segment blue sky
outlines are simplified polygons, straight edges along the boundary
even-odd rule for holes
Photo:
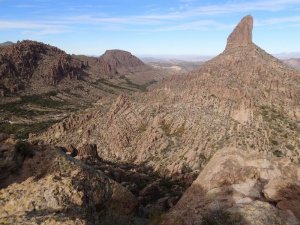
[[[139,55],[159,55],[163,54],[172,55],[214,55],[223,51],[226,43],[226,38],[242,17],[249,14],[253,15],[255,20],[254,37],[254,42],[271,53],[294,52],[300,52],[300,0],[254,0],[250,1],[240,0],[151,0],[36,0],[0,0],[0,42],[30,39],[57,46],[69,53],[96,55],[100,55],[107,49],[123,49]]]

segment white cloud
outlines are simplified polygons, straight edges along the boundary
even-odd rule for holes
[[[48,22],[44,22],[24,21],[16,21],[0,20],[0,30],[2,30],[17,29],[22,30],[22,34],[34,34],[39,35],[56,34],[65,33],[70,31],[71,30],[67,27],[62,25],[49,24]]]
[[[83,15],[73,14],[73,16],[52,18],[46,20],[32,21],[0,20],[0,29],[17,29],[21,30],[23,34],[37,34],[41,35],[52,34],[56,34],[70,32],[77,26],[84,25],[89,25],[102,30],[116,30],[149,31],[201,30],[218,29],[229,29],[234,26],[231,24],[226,24],[220,19],[209,19],[217,15],[240,13],[247,13],[259,11],[279,11],[300,3],[300,0],[272,0],[236,1],[230,1],[221,4],[199,5],[199,1],[187,0],[180,0],[180,4],[178,7],[168,11],[159,13],[155,10],[156,13],[147,12],[143,14],[132,15],[116,17],[105,16],[104,14],[87,14]],[[280,24],[294,24],[300,21],[300,16],[290,16],[292,17],[272,18],[255,22],[256,26],[262,26]],[[192,3],[194,7],[180,7],[186,3]],[[27,5],[22,6],[27,7]]]
[[[300,16],[292,16],[288,17],[282,17],[272,18],[256,22],[258,23],[256,24],[262,26],[266,25],[283,24],[290,23],[288,24],[299,23],[300,21]]]

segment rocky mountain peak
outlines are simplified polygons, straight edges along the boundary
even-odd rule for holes
[[[235,28],[234,30],[229,36],[227,40],[227,44],[226,49],[231,48],[239,47],[243,46],[247,46],[252,44],[252,39],[253,21],[253,17],[249,15],[245,17],[240,21],[240,22]]]
[[[106,50],[104,54],[102,55],[103,57],[106,56],[118,57],[124,56],[128,56],[129,57],[133,55],[130,52],[118,49],[112,49],[110,50]]]
[[[144,69],[148,67],[140,60],[140,59],[133,55],[129,52],[121,50],[115,50],[107,50],[98,60],[99,68],[99,72],[107,75],[124,74],[139,71]]]
[[[15,44],[14,43],[10,41],[5,41],[7,42],[0,43],[0,47],[3,46],[7,46]]]
[[[25,40],[15,44],[3,46],[1,46],[0,59],[0,93],[5,94],[13,94],[21,90],[28,88],[32,84],[37,87],[44,86],[50,86],[58,84],[63,79],[67,77],[73,79],[77,79],[81,74],[83,65],[81,61],[73,59],[72,57],[56,47],[39,42],[29,40]]]

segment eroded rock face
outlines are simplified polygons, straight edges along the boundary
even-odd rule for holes
[[[230,35],[227,40],[227,44],[226,48],[233,48],[238,47],[247,46],[252,44],[252,39],[253,21],[253,17],[251,16],[245,16],[241,21]]]
[[[0,224],[35,224],[39,223],[48,224],[126,224],[131,220],[131,216],[137,206],[137,200],[128,190],[119,184],[105,176],[102,172],[97,171],[79,161],[68,156],[57,148],[49,146],[29,146],[26,151],[30,150],[34,152],[33,156],[26,159],[18,172],[13,174],[6,178],[7,187],[0,189]]]
[[[254,44],[249,44],[249,35],[237,35],[240,30],[248,32],[251,25],[247,18],[231,38],[233,44],[241,47],[230,47],[217,57],[202,65],[200,69],[185,76],[171,78],[163,82],[152,91],[146,94],[129,97],[121,94],[107,110],[100,107],[94,110],[68,118],[62,122],[53,126],[46,132],[40,135],[32,136],[32,140],[42,140],[47,143],[63,146],[70,143],[77,148],[91,143],[96,144],[99,157],[108,162],[137,164],[144,165],[167,177],[179,175],[187,178],[205,168],[199,177],[164,222],[169,224],[199,224],[215,215],[220,215],[227,220],[233,219],[243,225],[257,220],[257,224],[295,224],[299,218],[297,212],[298,198],[294,197],[295,203],[290,197],[298,195],[299,166],[292,164],[299,161],[300,148],[298,148],[299,132],[300,104],[298,96],[300,80],[299,73],[291,69],[275,58],[265,52]],[[140,193],[143,198],[154,198],[158,189],[150,186]],[[120,179],[123,173],[113,170],[115,179]],[[287,187],[287,195],[280,192],[281,187]],[[170,201],[163,198],[159,201],[163,205]],[[280,178],[283,183],[277,184],[275,178]]]
[[[149,69],[149,67],[136,57],[129,52],[121,50],[107,50],[98,60],[98,71],[100,74],[104,74],[108,76],[125,75],[125,74],[137,72]]]
[[[0,79],[1,83],[0,88],[4,93],[11,94],[16,93],[17,91],[26,89],[31,85],[41,86],[50,85],[55,85],[65,78],[74,79],[78,79],[82,74],[82,69],[84,65],[78,60],[74,59],[63,51],[55,47],[34,41],[24,41],[11,45],[1,46],[0,57]]]
[[[74,144],[77,148],[85,144],[92,143],[97,145],[97,150],[100,157],[107,161],[145,164],[165,175],[197,173],[218,150],[224,147],[243,147],[251,151],[268,153],[288,158],[292,161],[298,161],[300,152],[297,141],[300,128],[298,121],[300,117],[299,87],[300,77],[298,72],[288,67],[280,61],[267,53],[254,44],[240,48],[228,48],[218,56],[202,65],[198,70],[192,72],[186,76],[174,77],[166,80],[160,84],[152,91],[146,94],[130,97],[122,95],[115,100],[108,110],[96,109],[92,112],[71,117],[52,127],[48,131],[32,139],[41,139],[48,143],[61,145]]]
[[[300,167],[295,164],[287,163],[287,160],[280,160],[246,152],[240,149],[223,149],[214,156],[207,165],[170,213],[166,216],[161,224],[176,224],[176,218],[181,218],[181,224],[202,224],[203,221],[214,220],[213,216],[220,222],[231,221],[235,224],[245,224],[249,225],[256,224],[297,224],[300,220],[300,200],[299,196],[300,188]]]

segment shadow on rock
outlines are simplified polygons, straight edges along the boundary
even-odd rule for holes
[[[0,168],[1,172],[0,179],[0,189],[5,188],[11,184],[18,182],[19,183],[26,180],[30,177],[35,175],[36,168],[43,168],[44,161],[38,158],[37,152],[40,147],[32,145],[26,142],[22,141],[16,141],[12,138],[8,138],[4,140],[0,143]]]

